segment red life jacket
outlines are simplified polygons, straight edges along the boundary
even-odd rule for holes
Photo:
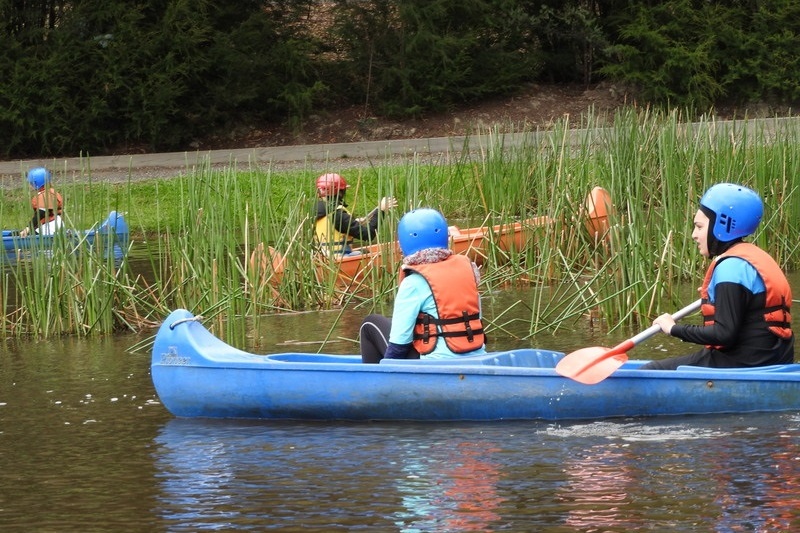
[[[402,267],[404,271],[414,272],[423,276],[431,289],[439,318],[423,312],[418,315],[412,342],[415,349],[422,355],[430,353],[434,350],[439,337],[444,338],[448,348],[455,353],[466,353],[481,348],[485,342],[484,331],[480,316],[480,299],[477,284],[471,261],[465,256],[455,254],[440,262]]]
[[[708,290],[715,267],[724,259],[730,257],[737,257],[745,260],[757,270],[766,287],[766,300],[764,309],[758,312],[763,315],[763,323],[767,325],[769,331],[781,338],[788,338],[792,337],[790,308],[792,303],[792,294],[788,281],[779,266],[770,255],[751,243],[740,243],[733,246],[714,260],[709,266],[703,284],[699,289],[702,300],[701,311],[706,325],[714,324],[715,306],[709,300]]]

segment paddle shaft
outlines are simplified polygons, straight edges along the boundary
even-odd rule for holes
[[[370,211],[366,216],[355,219],[361,223],[366,223],[376,215],[380,210],[380,206],[379,206]]]
[[[396,200],[392,197],[387,197],[382,199],[378,206],[368,213],[363,219],[363,220],[367,221],[374,217],[378,212],[382,210],[380,205],[385,198],[389,203],[388,204],[389,208],[396,206],[397,204]]]
[[[588,362],[585,368],[590,367],[600,361],[626,352],[645,340],[662,330],[659,325],[655,324],[631,338],[621,343],[604,353],[600,358]],[[700,308],[702,301],[698,299],[694,302],[681,309],[672,315],[673,320],[677,321]]]
[[[630,339],[629,342],[632,342],[632,347],[647,339],[662,330],[659,325],[655,324]],[[699,299],[690,304],[671,315],[673,320],[677,321],[699,309],[701,305],[701,300]]]

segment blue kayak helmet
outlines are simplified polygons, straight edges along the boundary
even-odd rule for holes
[[[42,167],[36,167],[29,170],[27,174],[27,180],[33,188],[37,189],[37,190],[43,187],[49,183],[51,178],[50,172],[46,168]]]
[[[419,208],[406,213],[401,219],[398,225],[398,238],[401,250],[405,257],[424,249],[431,248],[438,248],[447,249],[449,245],[448,225],[443,215],[435,209],[427,208]]]
[[[708,233],[721,242],[728,242],[748,236],[755,232],[763,216],[763,202],[755,191],[740,185],[729,183],[723,183],[712,186],[703,196],[699,204],[715,214],[713,224]]]

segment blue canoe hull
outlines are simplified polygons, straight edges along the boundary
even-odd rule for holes
[[[123,214],[112,210],[107,217],[90,229],[81,231],[67,230],[62,234],[50,235],[33,235],[21,238],[14,230],[3,230],[3,243],[7,258],[13,258],[23,255],[31,255],[45,251],[50,251],[56,246],[60,245],[59,239],[66,237],[71,248],[76,250],[98,248],[102,247],[105,256],[113,256],[119,259],[127,253],[129,241],[129,228]]]
[[[172,311],[160,328],[153,347],[151,370],[154,385],[161,402],[174,416],[191,417],[320,420],[403,420],[426,421],[559,420],[626,417],[800,410],[800,364],[733,370],[687,367],[674,371],[644,371],[638,369],[645,361],[630,361],[610,377],[597,385],[584,385],[558,375],[553,368],[564,354],[547,350],[525,349],[444,360],[384,361],[376,365],[361,364],[360,356],[290,353],[258,355],[241,351],[216,338],[187,310]]]

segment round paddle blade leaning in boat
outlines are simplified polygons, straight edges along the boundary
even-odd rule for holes
[[[590,192],[587,196],[584,205],[584,222],[586,229],[593,241],[608,240],[609,236],[609,215],[614,215],[614,209],[610,193],[602,187],[596,186]]]

